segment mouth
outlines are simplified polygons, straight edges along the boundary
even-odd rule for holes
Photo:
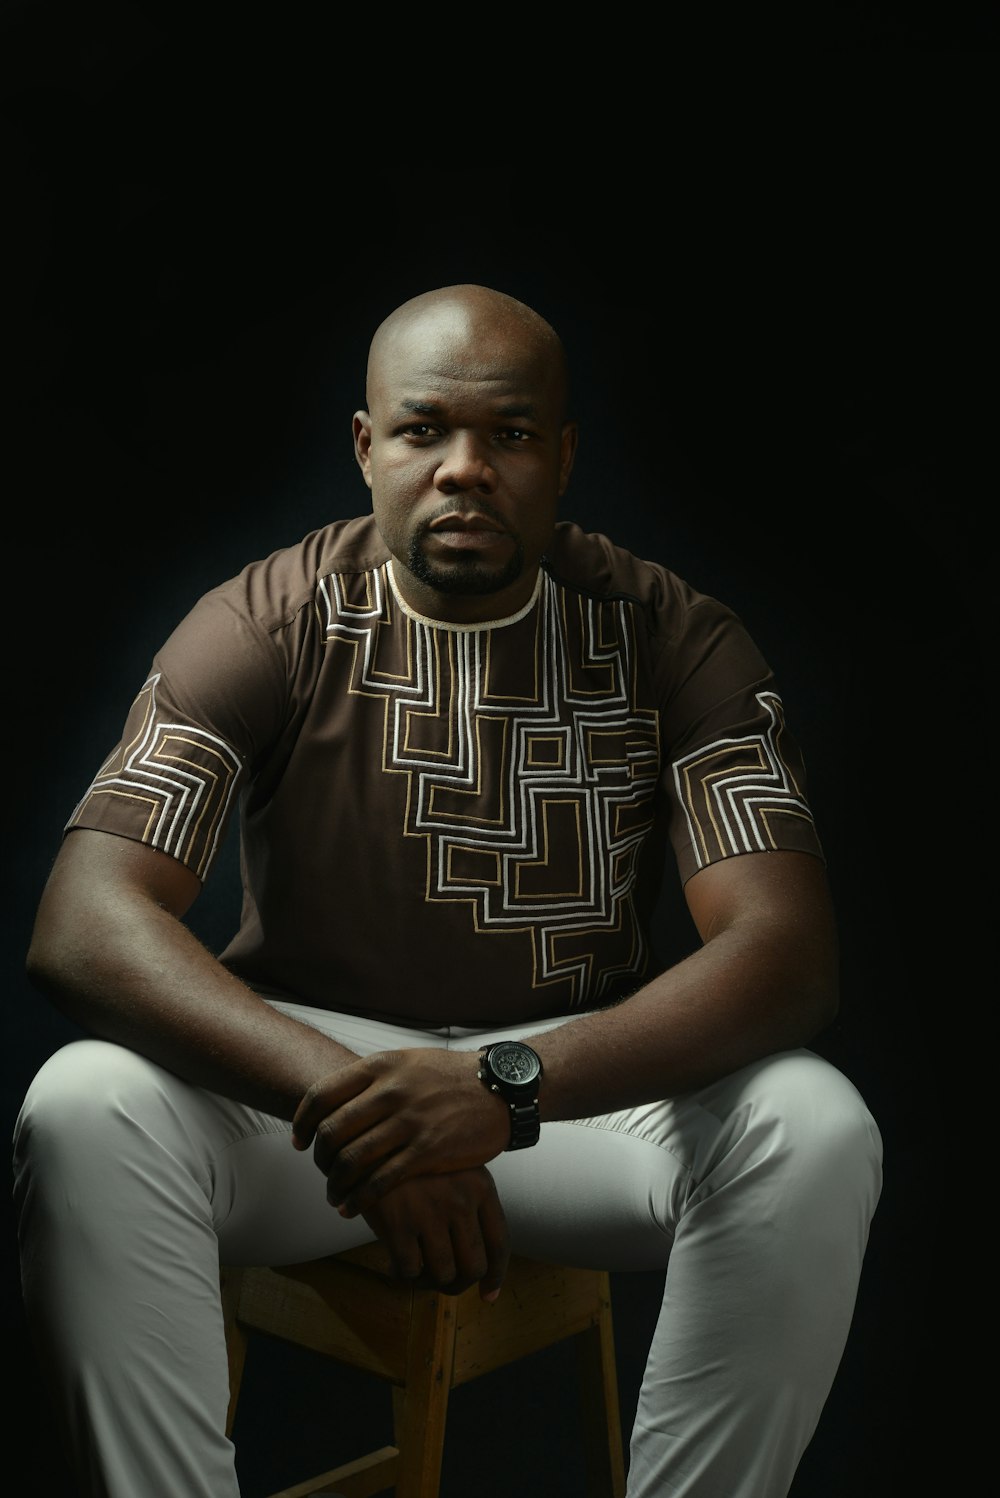
[[[502,526],[480,512],[466,514],[454,512],[436,518],[427,529],[431,533],[437,535],[445,534],[486,532],[496,534],[505,534]]]
[[[464,513],[454,512],[436,518],[427,529],[427,536],[442,547],[466,551],[486,550],[511,539],[508,532],[494,520],[481,513]]]

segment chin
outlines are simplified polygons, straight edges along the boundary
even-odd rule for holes
[[[519,548],[504,568],[487,568],[478,563],[461,561],[447,568],[432,564],[418,547],[413,547],[408,562],[409,572],[422,583],[443,595],[483,596],[501,592],[516,582],[523,572],[523,555]]]

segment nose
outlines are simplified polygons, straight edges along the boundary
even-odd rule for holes
[[[497,483],[497,475],[491,460],[492,456],[488,444],[473,432],[457,430],[451,434],[435,473],[435,486],[444,493],[463,491],[493,492]]]

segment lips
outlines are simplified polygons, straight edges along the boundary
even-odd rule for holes
[[[489,518],[479,513],[469,514],[461,514],[457,512],[437,518],[428,528],[431,533],[436,534],[462,532],[490,532],[503,535],[503,528]]]
[[[502,543],[511,543],[510,533],[492,518],[479,512],[464,513],[453,512],[436,518],[427,528],[428,540],[445,551],[460,552],[491,551]]]

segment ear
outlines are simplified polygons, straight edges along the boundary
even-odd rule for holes
[[[567,488],[575,460],[578,438],[578,427],[576,421],[566,423],[562,428],[560,439],[560,467],[558,492],[560,496],[564,494]]]
[[[371,447],[372,427],[371,417],[367,411],[361,410],[356,412],[352,420],[352,426],[355,455],[367,485],[371,489],[372,483],[370,451]]]

